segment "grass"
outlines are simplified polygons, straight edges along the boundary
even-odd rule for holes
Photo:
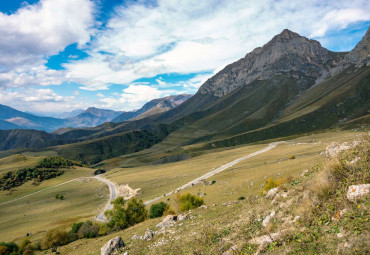
[[[263,201],[256,197],[262,186],[270,176],[275,179],[292,177],[293,181],[283,185],[294,188],[302,187],[301,172],[316,165],[324,166],[325,158],[320,153],[333,141],[339,142],[352,140],[360,134],[349,130],[347,131],[334,131],[299,137],[282,144],[272,150],[241,162],[207,180],[216,180],[216,184],[203,186],[199,184],[185,190],[181,194],[189,192],[193,194],[204,193],[204,199],[207,209],[195,209],[192,213],[193,220],[185,221],[182,226],[174,227],[185,241],[183,246],[171,239],[169,242],[172,246],[162,246],[154,252],[173,254],[178,245],[184,253],[192,253],[196,242],[213,247],[206,254],[213,254],[223,252],[234,244],[236,232],[239,236],[241,231],[249,232],[239,241],[245,244],[244,250],[255,250],[255,246],[246,243],[247,238],[253,235],[267,233],[258,220],[271,210],[270,202]],[[183,161],[159,165],[151,165],[126,168],[114,168],[105,173],[106,177],[120,184],[128,184],[132,188],[141,188],[143,192],[136,197],[145,201],[171,191],[213,169],[231,161],[266,147],[265,143],[211,150],[206,154]],[[0,225],[2,234],[0,240],[17,240],[29,229],[35,228],[37,234],[33,238],[39,238],[45,233],[37,229],[41,226],[45,229],[60,227],[64,228],[69,227],[74,223],[92,217],[104,199],[96,197],[93,188],[86,184],[86,189],[80,190],[81,186],[74,182],[65,186],[42,193],[32,202],[39,206],[35,213],[41,213],[45,210],[45,216],[37,221],[30,221],[29,225],[21,226],[25,222],[21,213]],[[143,235],[147,228],[154,229],[160,219],[151,219],[130,228],[122,232],[112,234],[92,240],[79,240],[59,249],[62,254],[98,254],[101,247],[106,241],[118,235],[122,236],[126,244],[132,244],[131,238],[133,234]],[[164,236],[157,236],[154,241],[149,243],[140,241],[135,242],[135,249],[131,248],[130,254],[142,254],[148,252],[149,246],[160,240]],[[27,211],[25,203],[20,200],[16,204],[2,208],[1,215],[5,215],[11,211]],[[74,216],[60,212],[57,220],[50,211],[46,209],[49,205],[54,209],[65,203],[66,208],[58,211],[74,212]],[[72,170],[53,180],[49,180],[41,185],[50,186],[49,181],[62,182],[61,178],[72,179]],[[90,169],[77,168],[74,176],[89,174],[94,170]],[[86,195],[86,199],[78,198],[71,200],[69,192]],[[176,209],[174,195],[168,202],[165,198],[156,202],[164,201]],[[66,200],[55,200],[55,194],[63,194]],[[267,228],[272,231],[276,230],[278,221]],[[236,204],[232,202],[243,196],[246,198]],[[22,186],[22,190],[17,191],[26,193],[31,191]],[[86,200],[86,204],[80,207],[81,200]],[[294,160],[288,159],[292,155],[296,155]],[[14,221],[17,225],[11,225],[9,221]],[[1,239],[6,235],[10,239]],[[45,220],[48,224],[42,225]]]
[[[0,215],[3,215],[0,219],[0,240],[5,241],[17,241],[27,233],[31,233],[30,240],[36,240],[41,238],[48,230],[59,227],[62,228],[69,228],[75,222],[93,218],[98,212],[98,211],[106,201],[106,197],[108,193],[108,188],[103,184],[97,181],[91,179],[87,181],[75,181],[34,195],[5,205],[0,206]],[[55,199],[56,194],[63,194],[64,200],[59,200]]]
[[[36,157],[28,156],[21,154],[15,154],[10,156],[0,159],[0,174],[2,174],[9,171],[16,170],[20,168],[32,167],[36,166],[41,157]]]

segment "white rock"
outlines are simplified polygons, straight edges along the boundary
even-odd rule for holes
[[[278,233],[274,233],[267,235],[265,235],[251,239],[249,242],[252,244],[266,244],[270,243],[274,241],[274,239],[278,238],[281,234],[280,232],[276,232]]]
[[[270,189],[267,194],[266,197],[268,198],[272,198],[277,194],[278,188],[277,186],[276,188]]]
[[[177,217],[178,222],[179,221],[183,221],[184,220],[189,219],[189,215],[184,213],[181,214],[180,213]]]
[[[275,214],[275,210],[274,210],[269,214],[271,215],[269,215],[263,220],[262,224],[265,228],[266,227],[268,223]]]
[[[168,215],[162,220],[163,221],[159,223],[155,226],[158,228],[168,227],[172,226],[176,223],[177,219],[177,216],[175,215]]]
[[[108,241],[101,249],[101,255],[109,255],[113,253],[113,252],[117,252],[117,254],[120,248],[125,247],[125,243],[123,241],[121,237],[118,236]]]
[[[334,142],[327,146],[325,153],[325,156],[328,158],[334,158],[341,152],[345,150],[347,150],[352,147],[346,142],[342,143],[342,144],[335,142]]]
[[[355,201],[360,198],[368,194],[370,190],[370,184],[361,184],[359,185],[353,185],[349,186],[347,193],[347,199],[351,201]]]
[[[155,234],[151,229],[147,229],[143,237],[143,240],[149,241],[153,238]]]

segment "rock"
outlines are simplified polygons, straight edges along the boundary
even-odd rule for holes
[[[337,236],[339,238],[341,238],[345,236],[341,233],[338,233]]]
[[[141,237],[135,234],[135,235],[132,236],[131,240],[137,240],[141,239]]]
[[[265,235],[251,239],[249,242],[249,243],[253,244],[257,244],[261,245],[262,244],[267,244],[272,242],[280,236],[282,234],[279,232],[275,233],[274,233],[267,235]]]
[[[210,94],[219,97],[221,97],[243,86],[248,86],[248,84],[256,80],[266,80],[274,77],[274,75],[287,73],[288,69],[296,78],[298,74],[303,74],[315,80],[319,77],[323,75],[325,68],[325,63],[334,60],[330,52],[321,46],[319,42],[305,38],[293,32],[286,29],[279,34],[273,37],[271,41],[266,44],[262,47],[258,47],[241,59],[226,67],[204,83],[199,90],[199,94]],[[279,64],[282,60],[284,64]]]
[[[237,247],[236,246],[232,246],[231,248],[230,246],[230,249],[224,252],[223,255],[231,255],[235,253],[233,252],[237,250]]]
[[[266,227],[268,223],[275,214],[275,210],[274,210],[269,214],[271,215],[269,215],[263,220],[262,224],[265,228]]]
[[[175,224],[178,218],[176,215],[168,215],[162,220],[163,221],[159,223],[155,226],[158,228],[162,228],[171,226]]]
[[[347,199],[351,201],[355,201],[360,198],[368,194],[370,190],[370,184],[361,184],[359,185],[353,185],[349,186],[347,193]]]
[[[199,197],[203,197],[206,196],[206,193],[197,193],[198,198]]]
[[[206,205],[202,205],[201,207],[200,205],[200,208],[205,209],[207,209],[207,206]]]
[[[121,248],[125,247],[125,243],[123,241],[121,237],[118,236],[108,241],[101,249],[101,255],[109,255],[114,253],[112,252],[114,252],[118,253]]]
[[[278,188],[277,186],[276,188],[270,189],[267,194],[266,197],[267,198],[272,198],[277,194]]]
[[[152,240],[152,238],[153,238],[155,234],[151,229],[147,229],[142,239],[148,241]]]
[[[214,180],[210,181],[209,181],[208,185],[212,185],[216,183],[216,181]]]
[[[181,213],[183,214],[179,214],[177,217],[177,220],[180,221],[186,220],[189,219],[189,215],[184,213]]]
[[[343,151],[347,150],[352,147],[346,142],[342,143],[342,144],[335,142],[334,142],[327,146],[325,153],[325,156],[328,158],[333,158],[337,157],[338,154]]]

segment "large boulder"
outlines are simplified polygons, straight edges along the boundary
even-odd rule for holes
[[[358,185],[353,185],[349,186],[347,193],[347,199],[351,201],[355,201],[360,198],[361,198],[366,195],[370,192],[370,184],[362,184]]]
[[[118,236],[108,241],[101,249],[101,255],[110,255],[116,253],[118,253],[121,248],[125,247],[125,243],[123,241],[121,237]]]
[[[175,215],[168,215],[162,220],[163,221],[159,223],[155,226],[158,228],[170,227],[171,226],[175,224],[177,220],[178,217]]]
[[[148,241],[152,240],[152,238],[153,238],[155,234],[151,229],[147,229],[142,239]]]
[[[273,198],[277,193],[279,188],[277,186],[276,188],[270,189],[267,194],[266,197],[269,198]]]

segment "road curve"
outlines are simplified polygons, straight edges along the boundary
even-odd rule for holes
[[[242,161],[252,157],[268,151],[274,148],[280,143],[285,143],[283,142],[275,142],[270,144],[268,144],[270,145],[263,149],[250,154],[237,159],[226,164],[200,177],[193,180],[175,190],[179,191],[196,184],[200,182],[202,180],[210,177],[218,173],[223,171],[228,168]],[[143,204],[148,205],[164,197],[172,195],[176,191],[171,191],[171,192],[153,199],[145,202],[146,203]]]
[[[104,178],[100,175],[98,175],[94,177],[99,181],[106,183],[108,185],[110,194],[109,199],[103,211],[97,216],[96,215],[96,220],[103,222],[107,221],[106,217],[104,215],[105,211],[112,209],[113,205],[110,203],[117,197],[117,193],[116,186],[112,182],[107,179]]]

